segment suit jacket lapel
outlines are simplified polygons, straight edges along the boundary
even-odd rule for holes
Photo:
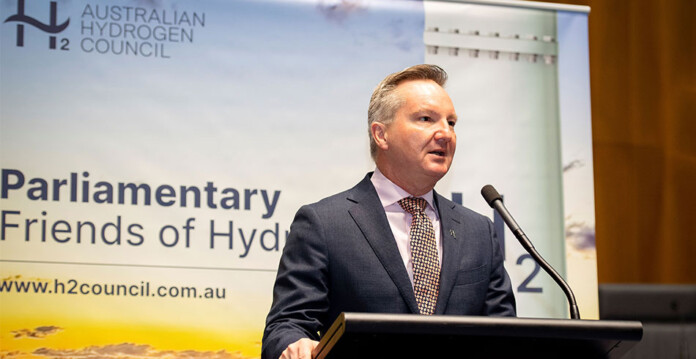
[[[397,287],[406,303],[413,313],[419,313],[412,286],[402,259],[397,247],[384,210],[377,194],[370,180],[370,174],[350,192],[348,199],[356,204],[348,210],[353,218],[389,275]]]
[[[456,280],[461,255],[459,242],[465,238],[457,238],[457,232],[464,232],[458,230],[461,224],[454,210],[455,204],[445,200],[435,192],[434,197],[439,213],[442,233],[441,234],[443,248],[440,283],[440,287],[435,310],[435,314],[444,314],[450,294]]]

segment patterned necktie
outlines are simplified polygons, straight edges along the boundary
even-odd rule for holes
[[[410,236],[411,252],[413,267],[413,284],[417,303],[421,314],[432,315],[434,312],[439,289],[440,268],[436,243],[436,239],[432,223],[430,219],[426,214],[424,210],[427,203],[425,199],[421,198],[408,197],[399,200],[399,203],[404,210],[412,215],[412,220],[410,230]]]

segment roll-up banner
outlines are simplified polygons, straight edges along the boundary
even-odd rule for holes
[[[260,342],[278,262],[295,211],[302,205],[354,186],[374,166],[369,157],[366,112],[372,89],[385,75],[422,62],[441,65],[451,76],[446,87],[458,111],[458,149],[451,172],[435,187],[439,193],[492,218],[503,241],[507,268],[513,282],[520,316],[567,318],[567,306],[561,291],[533,262],[478,194],[483,184],[495,184],[509,208],[544,257],[564,275],[575,290],[583,318],[598,318],[587,31],[587,8],[527,2],[337,1],[82,1],[8,0],[0,2],[0,230],[0,356],[5,357],[189,357],[252,358],[260,355]]]

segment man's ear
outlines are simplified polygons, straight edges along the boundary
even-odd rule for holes
[[[388,149],[386,125],[382,123],[377,122],[373,122],[370,127],[371,133],[374,140],[377,146],[378,147],[383,150],[387,150]]]

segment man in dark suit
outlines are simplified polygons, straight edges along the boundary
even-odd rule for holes
[[[444,198],[432,189],[449,170],[456,147],[455,125],[457,117],[451,100],[443,88],[448,75],[435,65],[417,65],[388,76],[376,88],[371,99],[368,112],[371,153],[377,168],[351,189],[301,208],[296,215],[282,256],[274,289],[273,304],[268,316],[262,346],[262,358],[309,358],[320,337],[341,312],[363,312],[515,316],[515,302],[509,278],[503,267],[503,256],[489,219]]]

